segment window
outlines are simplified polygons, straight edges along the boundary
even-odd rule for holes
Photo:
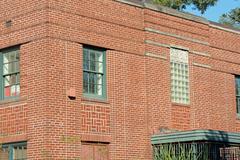
[[[83,143],[82,145],[81,154],[82,152],[81,156],[81,159],[86,160],[107,160],[109,159],[109,155],[108,144],[100,143]]]
[[[235,86],[236,90],[236,103],[237,107],[236,105],[237,113],[240,114],[240,76],[235,76],[235,82],[236,88]]]
[[[83,95],[89,98],[105,98],[106,96],[106,72],[105,65],[106,67],[105,60],[105,50],[103,49],[98,48],[94,47],[84,47],[83,52]]]
[[[189,104],[190,103],[189,94],[189,74],[188,57],[188,53],[187,51],[173,48],[171,48],[170,58],[171,68],[171,96],[172,102],[185,104]]]
[[[3,160],[27,160],[27,144],[23,142],[24,143],[17,143],[7,144],[3,144],[0,149],[0,159]]]
[[[1,85],[1,99],[8,99],[14,97],[19,96],[20,92],[20,81],[19,62],[19,47],[13,47],[15,48],[6,49],[2,50],[0,56],[0,66],[1,64],[0,70],[1,68],[0,72],[1,78],[0,77]]]

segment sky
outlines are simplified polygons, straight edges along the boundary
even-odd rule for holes
[[[201,14],[199,11],[195,10],[193,10],[191,6],[189,7],[185,10],[184,11],[200,16],[204,17],[209,20],[213,21],[218,22],[219,17],[223,14],[226,13],[232,9],[238,7],[240,7],[240,0],[218,0],[217,4],[213,7],[209,7],[206,12],[202,15]]]

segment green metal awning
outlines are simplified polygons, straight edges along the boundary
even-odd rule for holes
[[[240,144],[240,133],[235,133],[222,131],[212,130],[194,130],[190,131],[185,131],[170,133],[166,133],[152,136],[151,140],[152,144],[153,145],[171,143],[190,142],[203,141],[219,142],[223,143]]]

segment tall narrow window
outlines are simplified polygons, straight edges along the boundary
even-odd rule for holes
[[[16,47],[7,49],[1,51],[0,60],[1,58],[0,62],[2,67],[1,68],[1,80],[2,88],[1,95],[1,99],[6,99],[14,97],[19,96],[20,92],[20,80],[19,61],[19,47]]]
[[[237,107],[236,105],[237,113],[238,114],[240,114],[240,76],[235,76],[235,82],[236,88],[235,86],[236,90],[236,103]]]
[[[106,86],[105,82],[106,77],[105,60],[105,50],[100,48],[90,47],[84,47],[83,52],[83,95],[89,98],[105,98],[106,94]]]
[[[190,103],[189,92],[189,74],[188,57],[188,53],[187,51],[173,48],[171,48],[170,58],[171,68],[171,98],[172,102],[184,104],[188,104]]]

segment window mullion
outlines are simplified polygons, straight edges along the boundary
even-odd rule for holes
[[[12,160],[13,160],[13,146],[11,145],[9,145],[9,159]]]

